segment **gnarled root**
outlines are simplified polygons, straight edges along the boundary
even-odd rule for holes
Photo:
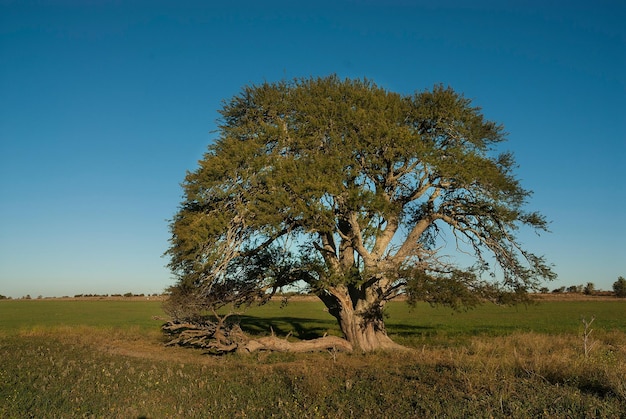
[[[352,352],[352,345],[344,339],[334,336],[327,336],[310,340],[293,342],[279,338],[274,335],[253,339],[248,337],[237,324],[230,326],[226,326],[221,323],[214,323],[210,322],[200,323],[170,321],[162,326],[162,330],[171,338],[165,346],[176,345],[194,347],[206,350],[210,353],[221,354],[237,351],[247,353],[259,351],[270,351],[299,353],[332,350],[346,352]]]

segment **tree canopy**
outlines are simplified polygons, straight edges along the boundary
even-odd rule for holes
[[[303,284],[326,304],[330,314],[336,317],[346,338],[356,349],[369,350],[394,346],[384,330],[383,311],[386,302],[402,294],[411,302],[425,301],[456,306],[474,304],[482,300],[511,301],[524,297],[528,291],[555,277],[545,259],[526,250],[516,237],[520,226],[546,232],[548,223],[540,213],[524,210],[530,191],[523,188],[513,172],[516,166],[512,153],[497,151],[506,136],[502,126],[487,119],[466,97],[442,85],[408,95],[391,92],[368,80],[343,80],[335,76],[250,85],[222,105],[218,137],[193,172],[188,173],[183,184],[185,198],[171,223],[170,268],[179,278],[171,290],[174,305],[187,314],[189,307],[230,303],[241,304],[266,298],[274,291],[293,284]],[[474,258],[473,266],[460,266],[441,244],[444,238]]]

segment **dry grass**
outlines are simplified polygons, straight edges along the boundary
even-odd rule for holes
[[[156,326],[158,322],[128,321],[134,314],[127,305],[87,305],[67,303],[72,308],[63,319],[74,319],[76,311],[102,309],[99,325],[42,322],[50,316],[40,312],[41,323],[16,326],[0,333],[0,417],[5,418],[38,417],[308,417],[348,418],[353,417],[575,417],[620,418],[626,411],[626,334],[621,315],[602,305],[571,305],[556,303],[539,307],[546,313],[544,321],[528,317],[542,311],[506,311],[506,317],[492,307],[461,317],[439,312],[432,330],[440,330],[444,321],[457,325],[446,334],[429,337],[422,333],[431,329],[398,329],[405,343],[416,349],[410,353],[345,354],[341,353],[293,354],[266,353],[212,357],[195,350],[163,346],[163,337]],[[521,331],[476,333],[472,324],[483,325],[494,319],[519,323],[523,320],[541,325],[540,332]],[[303,327],[319,324],[319,331],[329,326],[316,318],[317,305],[292,306],[293,312],[280,311],[285,328],[296,323],[291,316],[300,314]],[[585,357],[580,317],[591,308],[601,321],[590,336],[593,346]],[[571,319],[572,326],[546,329],[556,319]],[[118,317],[109,316],[110,307],[126,310],[121,327]],[[152,307],[148,306],[136,316],[152,316]],[[28,308],[30,313],[42,304],[7,306]],[[392,319],[406,320],[401,312],[392,312]],[[51,305],[58,313],[64,307]]]
[[[2,377],[19,377],[17,382],[6,381],[0,391],[10,402],[0,409],[1,417],[21,417],[39,413],[67,417],[101,416],[210,417],[425,417],[618,417],[626,408],[626,333],[616,331],[596,334],[594,350],[585,358],[581,336],[522,333],[492,337],[472,337],[465,344],[445,347],[423,346],[410,353],[338,354],[324,353],[307,355],[264,353],[247,356],[210,357],[193,350],[163,347],[160,334],[88,327],[60,327],[51,329],[33,328],[21,331],[15,336],[0,336],[0,354],[6,363],[0,370]]]

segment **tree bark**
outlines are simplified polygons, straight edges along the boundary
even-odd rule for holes
[[[354,291],[351,298],[348,287],[340,287],[343,289],[334,289],[332,294],[321,295],[320,298],[327,307],[330,314],[334,316],[337,320],[346,340],[352,345],[353,349],[368,352],[379,350],[410,350],[405,347],[394,342],[387,334],[383,317],[384,302],[374,299],[356,295]]]

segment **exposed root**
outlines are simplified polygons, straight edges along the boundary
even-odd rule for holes
[[[344,339],[334,336],[325,336],[321,338],[311,340],[292,342],[288,340],[279,338],[274,335],[253,339],[247,336],[238,325],[226,326],[221,322],[215,323],[210,322],[199,324],[187,322],[180,322],[170,321],[162,326],[163,331],[171,338],[165,346],[176,345],[200,348],[214,354],[223,354],[237,351],[247,353],[259,351],[293,352],[295,353],[325,351],[330,350],[348,352],[352,352],[352,345]]]
[[[251,353],[260,350],[300,353],[307,352],[314,352],[330,350],[348,352],[352,352],[352,345],[344,339],[334,336],[327,336],[315,339],[295,342],[291,342],[285,339],[281,339],[275,336],[269,336],[256,339],[252,339],[245,344],[241,349]]]

